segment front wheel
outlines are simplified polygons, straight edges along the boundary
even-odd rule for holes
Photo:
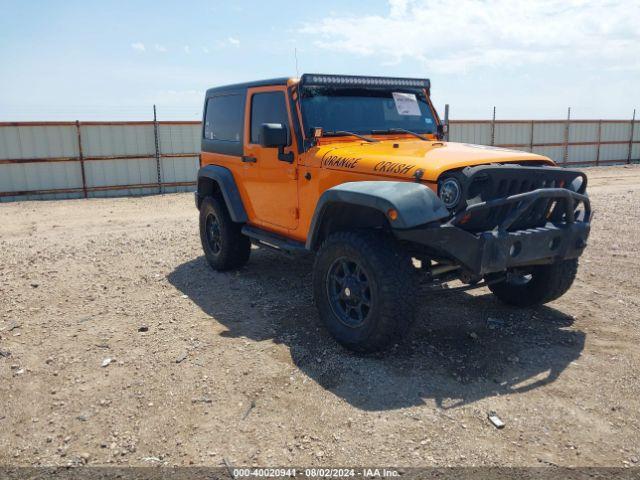
[[[494,295],[503,302],[510,305],[521,307],[528,307],[548,303],[560,297],[569,290],[577,274],[578,259],[570,259],[547,265],[534,266],[511,273],[508,279],[497,283],[489,284],[489,288]]]
[[[241,233],[241,224],[235,223],[231,219],[225,204],[215,197],[205,197],[202,202],[200,209],[200,234],[203,251],[208,262],[214,270],[223,271],[243,266],[249,260],[251,247],[250,239]]]
[[[313,285],[315,302],[321,317],[333,337],[344,346],[357,352],[369,352],[381,350],[400,339],[412,323],[415,314],[414,275],[410,257],[401,250],[393,238],[377,232],[363,231],[359,232],[338,232],[329,236],[318,252],[314,267]]]

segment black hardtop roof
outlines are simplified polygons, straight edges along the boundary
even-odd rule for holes
[[[245,90],[249,88],[267,86],[282,85],[286,85],[291,77],[280,77],[278,78],[268,79],[242,83],[233,84],[215,87],[208,89],[206,93],[208,97],[209,96],[215,93],[219,93],[227,91],[238,91]]]

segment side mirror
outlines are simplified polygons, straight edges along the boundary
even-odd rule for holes
[[[261,125],[259,136],[259,141],[261,146],[267,148],[279,148],[287,146],[289,142],[288,134],[288,130],[283,124],[267,123]]]
[[[283,148],[289,145],[289,132],[287,127],[282,124],[265,123],[261,125],[259,136],[260,145],[265,148],[278,148],[278,160],[293,164],[294,158],[294,152],[285,153]]]

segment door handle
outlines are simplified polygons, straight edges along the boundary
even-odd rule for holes
[[[256,157],[248,156],[243,155],[242,157],[241,155],[241,161],[245,163],[255,163],[257,162],[257,158]]]

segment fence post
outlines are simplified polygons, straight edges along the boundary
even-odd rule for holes
[[[76,128],[78,147],[78,159],[80,163],[82,183],[83,195],[85,199],[89,197],[88,196],[86,181],[86,177],[84,159],[82,143],[80,123],[77,119],[75,123]]]
[[[533,153],[534,137],[534,120],[531,121],[530,134],[530,152]]]
[[[162,186],[161,165],[160,156],[159,141],[159,137],[157,116],[156,105],[153,105],[154,127],[155,156],[157,169],[157,181],[159,193],[162,193]]]
[[[571,107],[568,107],[567,119],[565,124],[564,139],[563,164],[565,164],[568,162],[568,151],[569,135],[570,123]]]
[[[599,120],[598,123],[597,144],[597,148],[596,161],[595,165],[599,167],[600,158],[601,140],[602,120]]]
[[[491,126],[491,134],[490,145],[494,147],[495,139],[495,126],[496,112],[496,108],[495,105],[493,108],[493,112]]]
[[[445,141],[449,141],[449,128],[450,130],[449,121],[449,104],[445,104],[444,117],[444,125],[446,126],[446,130],[444,135],[444,139]]]
[[[627,164],[631,164],[631,160],[633,145],[634,130],[635,124],[636,109],[634,109],[630,127],[630,133],[629,144],[628,153]]]

